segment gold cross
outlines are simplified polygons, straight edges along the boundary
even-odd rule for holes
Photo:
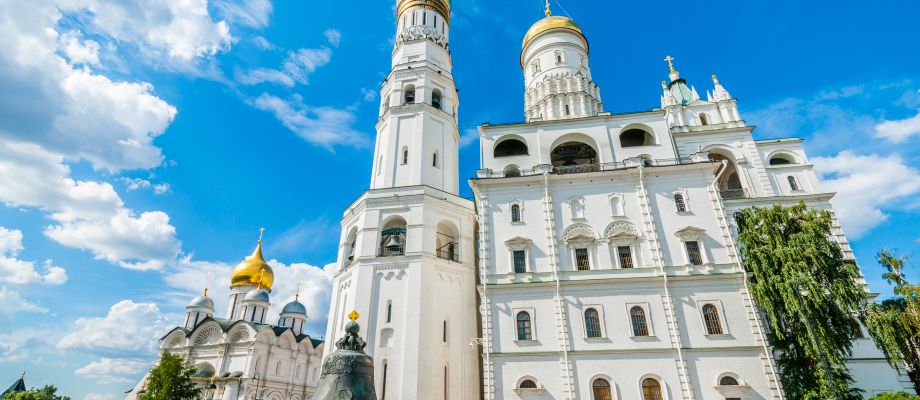
[[[349,315],[348,313],[348,317],[351,321],[355,321],[361,316],[356,312],[358,311],[353,310]]]
[[[671,71],[675,71],[674,70],[673,62],[675,59],[669,55],[667,56],[666,56],[664,60],[668,62],[669,67]]]
[[[259,230],[260,233],[259,242],[261,242],[263,238],[263,235],[266,229],[263,227],[262,226]]]

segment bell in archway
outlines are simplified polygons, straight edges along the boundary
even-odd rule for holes
[[[351,320],[345,327],[346,332],[345,336],[336,342],[337,350],[324,361],[319,384],[312,399],[319,400],[377,400],[375,391],[373,358],[366,354],[363,350],[367,343],[358,336],[360,328],[356,321],[358,314],[354,311],[348,316]]]

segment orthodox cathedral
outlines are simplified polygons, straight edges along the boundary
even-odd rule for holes
[[[469,183],[475,199],[460,197],[458,94],[452,76],[450,41],[450,0],[396,0],[397,28],[391,71],[383,83],[370,189],[345,209],[326,338],[342,337],[351,312],[361,314],[368,354],[374,357],[376,392],[381,400],[565,399],[610,400],[786,399],[760,313],[747,287],[748,278],[736,245],[737,229],[731,216],[744,207],[805,204],[830,211],[833,193],[823,192],[800,138],[756,140],[732,96],[715,75],[704,99],[680,74],[672,57],[666,57],[667,79],[661,83],[661,106],[642,112],[610,113],[590,70],[588,38],[576,22],[549,11],[525,33],[519,61],[524,75],[524,122],[498,125],[486,124],[479,128],[481,165]],[[315,389],[321,358],[335,351],[303,333],[307,312],[299,301],[286,305],[275,326],[266,323],[273,273],[261,256],[261,241],[253,254],[233,270],[227,318],[217,318],[206,292],[189,304],[186,323],[163,336],[162,350],[185,355],[197,368],[205,399],[307,399]],[[860,326],[849,365],[857,386],[868,394],[913,389],[908,378],[892,369]],[[835,238],[849,259],[854,257],[844,233],[835,222]],[[134,398],[143,388],[143,380],[127,397]]]

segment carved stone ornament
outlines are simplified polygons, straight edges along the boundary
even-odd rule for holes
[[[633,225],[625,222],[620,222],[612,224],[608,227],[605,233],[605,237],[610,238],[637,238],[639,235],[637,231]]]
[[[442,47],[446,48],[447,44],[446,38],[442,32],[434,27],[420,26],[414,26],[405,29],[398,35],[397,42],[399,43],[417,40],[429,40]]]

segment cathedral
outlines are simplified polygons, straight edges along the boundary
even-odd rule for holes
[[[299,400],[310,399],[315,391],[319,378],[324,342],[310,337],[304,331],[308,317],[306,307],[296,299],[283,307],[276,325],[269,324],[270,295],[274,279],[273,270],[263,258],[261,238],[253,253],[232,270],[228,308],[224,318],[214,317],[214,302],[207,294],[207,289],[189,303],[184,324],[166,333],[160,341],[160,351],[183,356],[197,370],[192,379],[201,390],[201,400],[263,399],[268,400]],[[126,393],[125,399],[135,400],[143,393],[148,377],[144,376],[136,386]]]
[[[595,400],[786,400],[762,317],[749,291],[732,215],[743,208],[804,203],[830,212],[833,194],[822,190],[800,138],[757,140],[739,111],[738,103],[714,74],[704,98],[681,74],[670,55],[663,62],[660,106],[641,112],[615,113],[607,111],[590,69],[588,36],[572,18],[552,15],[548,1],[545,16],[524,33],[520,60],[524,81],[524,122],[479,127],[481,166],[469,182],[474,200],[460,197],[458,91],[453,81],[450,44],[451,0],[396,0],[396,39],[390,72],[383,84],[369,189],[344,210],[326,338],[343,337],[351,313],[360,313],[367,353],[374,358],[376,392],[380,400],[574,399]],[[207,291],[189,303],[185,324],[164,334],[160,351],[184,355],[196,368],[203,399],[309,399],[315,391],[322,359],[336,350],[305,334],[307,311],[298,301],[286,305],[273,326],[267,314],[274,274],[261,255],[261,239],[254,253],[232,271],[229,307],[224,318],[217,318]],[[857,387],[868,394],[913,389],[908,377],[892,369],[860,326],[849,365]],[[846,237],[835,221],[835,238],[848,258],[854,258]],[[134,399],[143,391],[146,376],[125,398]]]

